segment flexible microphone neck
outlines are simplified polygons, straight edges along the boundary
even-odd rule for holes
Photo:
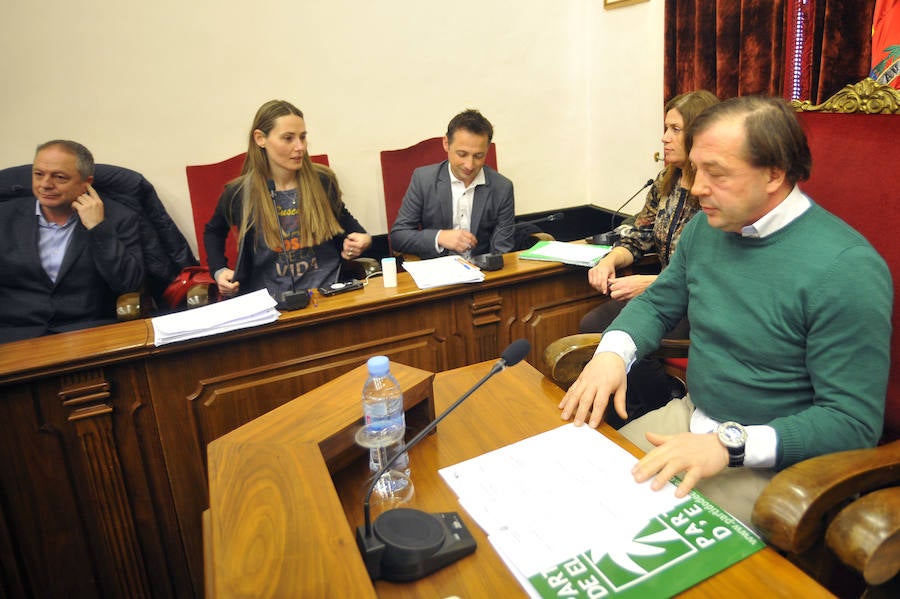
[[[516,222],[515,225],[532,224],[536,224],[546,222],[552,222],[566,219],[565,218],[565,214],[562,212],[558,212],[539,218]]]
[[[612,246],[619,240],[619,234],[615,232],[616,225],[615,224],[616,219],[627,204],[631,202],[640,193],[649,186],[653,184],[653,179],[648,179],[646,183],[640,188],[613,213],[610,218],[610,230],[604,233],[599,233],[587,238],[586,241],[591,244]]]
[[[370,504],[371,496],[377,483],[385,473],[387,473],[398,458],[420,442],[425,436],[435,429],[438,424],[452,411],[493,376],[508,367],[516,364],[526,356],[530,350],[530,342],[525,339],[518,339],[512,343],[505,349],[500,358],[486,375],[435,419],[393,454],[374,475],[365,495],[364,510],[365,537],[372,538],[372,526]]]
[[[653,179],[648,179],[645,184],[641,187],[627,200],[615,211],[611,217],[610,226],[611,230],[615,228],[615,220],[624,208],[628,204],[639,194],[645,189],[653,184]]]
[[[514,228],[520,225],[537,224],[547,222],[561,221],[565,219],[565,213],[561,212],[557,212],[542,217],[521,221],[516,221],[510,224],[503,226],[500,231],[504,232],[510,228]]]

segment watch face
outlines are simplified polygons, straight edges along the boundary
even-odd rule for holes
[[[718,435],[721,442],[727,447],[735,448],[743,446],[746,440],[746,430],[740,425],[733,422],[725,422],[718,429]]]
[[[728,426],[723,429],[722,434],[727,442],[732,445],[740,444],[741,439],[742,435],[742,431],[732,426]]]

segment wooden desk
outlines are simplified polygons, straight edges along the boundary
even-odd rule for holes
[[[272,429],[270,419],[252,422],[210,444],[212,571],[216,599],[239,597],[321,596],[386,597],[525,597],[525,592],[493,550],[480,528],[469,518],[438,474],[439,469],[562,425],[557,406],[563,392],[529,364],[522,363],[495,376],[440,424],[437,433],[423,440],[410,454],[416,494],[412,506],[430,512],[459,511],[479,545],[475,553],[421,580],[402,584],[379,581],[371,585],[354,542],[354,528],[363,522],[362,505],[368,468],[364,454],[328,480],[323,454],[314,443],[287,445],[283,431],[296,429],[290,422],[302,422],[310,406],[344,405],[334,393],[349,386],[340,379],[281,408],[279,429]],[[768,547],[685,592],[684,596],[713,598],[762,594],[787,597],[831,596],[826,590]],[[435,410],[440,413],[489,371],[492,361],[438,374],[434,379]],[[265,517],[256,519],[253,533],[229,534],[252,514],[265,513]],[[640,451],[604,424],[600,431],[636,455]],[[560,525],[577,525],[578,519],[589,515],[567,514],[561,501]],[[301,535],[291,525],[307,522]],[[285,523],[286,534],[271,523]],[[284,459],[285,450],[296,458]],[[336,515],[343,506],[343,518]],[[255,480],[246,482],[250,472]],[[321,426],[316,434],[326,433]]]
[[[148,320],[0,345],[0,486],[6,501],[0,502],[0,585],[11,596],[114,596],[199,597],[203,595],[202,513],[208,506],[206,447],[209,442],[364,363],[372,355],[380,354],[432,373],[495,358],[510,341],[523,336],[532,342],[531,362],[538,365],[542,349],[552,340],[575,331],[582,315],[602,300],[587,284],[585,269],[521,260],[511,253],[503,270],[487,273],[484,283],[419,291],[407,273],[400,273],[397,288],[385,289],[380,278],[373,278],[365,290],[317,300],[319,305],[283,315],[277,322],[257,328],[156,348]]]

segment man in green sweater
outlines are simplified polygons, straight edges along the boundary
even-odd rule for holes
[[[688,378],[690,395],[625,425],[620,432],[648,453],[633,468],[634,478],[659,490],[673,475],[683,475],[675,495],[682,497],[695,487],[747,524],[760,491],[778,470],[815,455],[876,445],[881,434],[890,357],[892,282],[885,262],[863,236],[805,196],[795,184],[809,177],[811,158],[805,136],[791,108],[782,100],[748,97],[728,100],[705,110],[688,131],[689,158],[696,171],[692,191],[700,200],[702,211],[685,228],[670,265],[642,295],[632,300],[605,332],[596,353],[560,403],[563,418],[597,427],[611,395],[617,412],[625,418],[625,373],[635,360],[654,350],[666,331],[687,314],[692,325]]]

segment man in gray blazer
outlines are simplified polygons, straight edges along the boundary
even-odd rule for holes
[[[117,295],[140,289],[144,274],[138,215],[115,202],[104,203],[92,186],[94,171],[93,156],[83,145],[67,140],[55,140],[38,146],[32,169],[33,195],[0,202],[0,343],[115,322]]]
[[[457,115],[450,121],[443,143],[449,160],[416,169],[390,233],[392,250],[426,259],[454,253],[466,256],[488,253],[505,253],[513,250],[515,229],[514,218],[515,211],[513,186],[511,181],[484,164],[493,133],[491,123],[476,110],[469,109]]]

